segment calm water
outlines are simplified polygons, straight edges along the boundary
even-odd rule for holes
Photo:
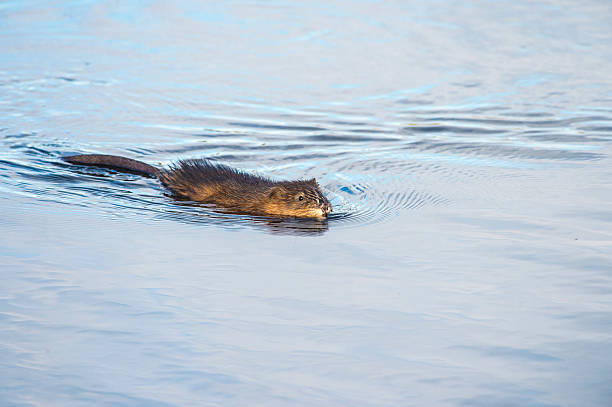
[[[0,406],[612,406],[612,4],[608,1],[479,1],[199,2],[2,1],[0,10]],[[72,153],[116,153],[161,166],[180,158],[206,157],[277,179],[316,177],[336,209],[328,221],[292,221],[231,215],[172,199],[156,181],[106,170],[69,166],[59,158]]]

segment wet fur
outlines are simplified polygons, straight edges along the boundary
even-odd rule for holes
[[[164,186],[181,198],[220,206],[233,212],[288,217],[325,217],[331,210],[331,205],[322,193],[316,179],[292,181],[274,181],[268,178],[249,174],[221,164],[215,164],[203,159],[179,161],[166,169],[158,169],[142,162],[119,156],[101,155],[81,155],[63,158],[67,161],[74,164],[102,166],[159,178]]]

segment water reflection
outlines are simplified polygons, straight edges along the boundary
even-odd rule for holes
[[[328,219],[275,218],[277,217],[255,216],[231,211],[224,208],[208,204],[203,204],[191,201],[182,201],[170,195],[165,195],[175,200],[175,205],[187,210],[178,211],[167,208],[169,212],[159,215],[160,218],[168,218],[182,222],[202,224],[214,226],[234,228],[242,225],[246,225],[265,230],[273,234],[286,235],[316,235],[321,234],[327,231],[329,227]]]

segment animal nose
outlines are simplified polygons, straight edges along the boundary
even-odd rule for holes
[[[332,211],[332,207],[330,203],[327,202],[322,204],[322,208],[325,213],[330,213]]]

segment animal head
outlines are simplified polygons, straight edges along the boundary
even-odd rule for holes
[[[299,181],[283,182],[270,188],[268,195],[269,199],[268,208],[268,212],[274,214],[282,216],[287,216],[317,218],[325,218],[332,210],[331,204],[323,194],[315,178],[309,180]]]

